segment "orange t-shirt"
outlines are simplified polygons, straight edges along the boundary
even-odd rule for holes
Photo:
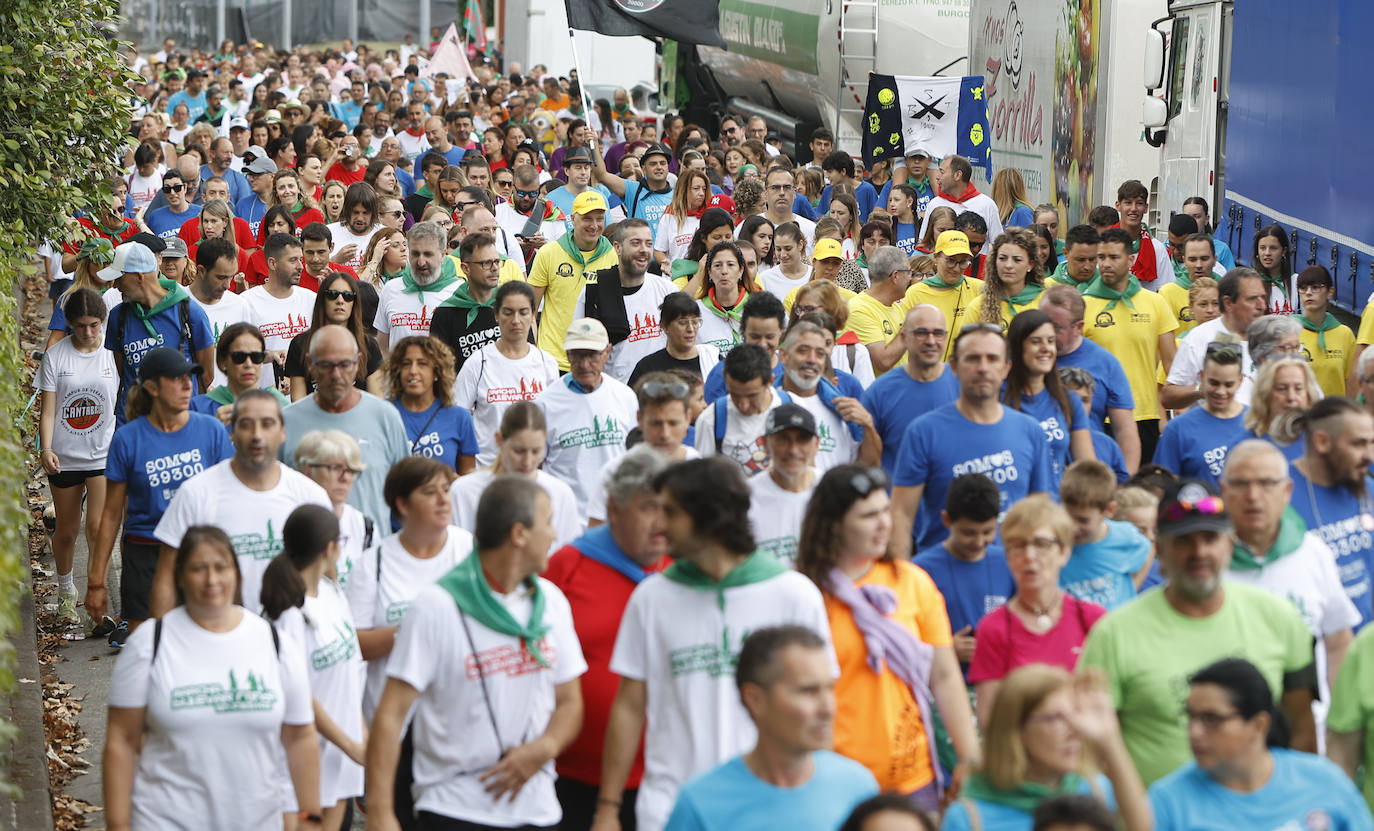
[[[918,704],[906,683],[884,666],[882,673],[874,673],[866,662],[867,650],[861,633],[845,604],[827,594],[825,602],[840,673],[836,688],[835,751],[866,766],[878,781],[880,790],[910,793],[928,784],[934,778],[928,742]],[[892,617],[931,647],[951,647],[951,632],[943,596],[925,571],[909,562],[877,563],[856,585],[875,584],[892,588],[897,596],[897,608]]]

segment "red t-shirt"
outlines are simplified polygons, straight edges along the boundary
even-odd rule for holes
[[[235,217],[233,221],[234,227],[235,242],[241,250],[250,250],[256,248],[259,244],[252,233],[249,223],[244,219]],[[188,247],[196,245],[201,241],[200,225],[200,217],[196,216],[183,223],[178,231],[177,236],[185,242]]]
[[[987,614],[975,628],[976,646],[968,675],[970,683],[1002,679],[1015,668],[1032,663],[1043,663],[1074,671],[1088,633],[1092,627],[1107,611],[1101,606],[1074,598],[1065,592],[1059,622],[1047,632],[1038,634],[1028,630],[1006,604]]]
[[[87,216],[82,216],[76,220],[84,232],[81,237],[69,241],[63,244],[63,252],[69,254],[78,254],[83,241],[88,238],[95,237],[101,237],[107,239],[115,247],[128,240],[139,232],[138,227],[131,222],[125,221],[124,227],[113,234],[100,227]]]
[[[559,774],[592,785],[600,785],[603,749],[610,709],[621,679],[609,667],[622,616],[636,584],[616,570],[586,556],[572,545],[566,545],[551,557],[546,571],[541,575],[562,590],[570,603],[575,627],[588,668],[580,678],[584,707],[584,718],[580,734],[557,759],[556,767]],[[641,740],[625,788],[638,788],[643,772],[643,745]],[[656,568],[665,568],[669,561],[665,558]]]
[[[326,180],[338,181],[346,185],[350,185],[364,180],[366,172],[367,165],[361,164],[353,171],[349,171],[343,167],[341,162],[337,162],[326,172]]]
[[[327,224],[322,213],[318,209],[307,207],[297,214],[293,214],[293,221],[295,222],[298,238],[301,232],[307,225],[317,222],[323,224]]]

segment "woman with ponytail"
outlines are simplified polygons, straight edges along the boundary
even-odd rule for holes
[[[366,736],[367,730],[362,716],[363,660],[350,609],[340,585],[328,575],[335,571],[342,544],[339,521],[332,511],[317,505],[302,505],[288,516],[282,528],[282,550],[268,565],[262,579],[261,599],[264,617],[275,624],[282,637],[301,648],[307,659],[316,731],[320,738],[320,791],[324,831],[337,831],[343,826],[350,798],[363,795]]]

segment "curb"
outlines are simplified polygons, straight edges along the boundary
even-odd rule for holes
[[[32,578],[27,551],[22,557],[25,578],[18,611],[23,628],[12,644],[15,651],[15,679],[24,679],[18,683],[16,693],[9,701],[10,717],[18,732],[6,753],[11,780],[19,789],[19,796],[11,800],[11,808],[0,817],[0,827],[26,831],[42,831],[53,828],[46,739],[43,722],[42,687],[37,653],[36,624]]]

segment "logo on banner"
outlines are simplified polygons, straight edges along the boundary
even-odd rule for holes
[[[666,0],[612,0],[615,6],[621,10],[631,14],[643,14],[654,10],[663,5]]]

